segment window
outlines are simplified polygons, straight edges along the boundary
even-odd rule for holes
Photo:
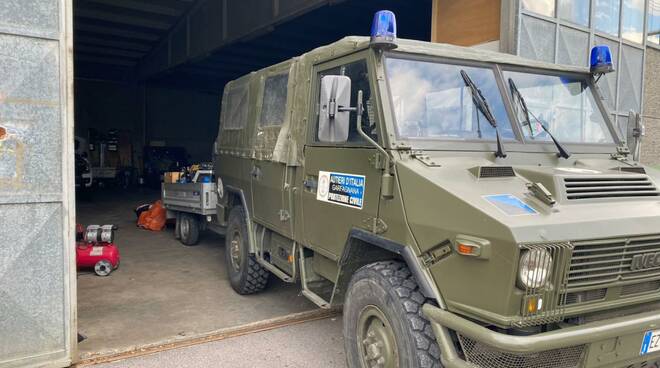
[[[522,0],[522,5],[524,9],[538,14],[550,17],[554,17],[555,11],[555,0]]]
[[[509,89],[517,118],[528,141],[551,141],[549,135],[543,130],[542,123],[561,143],[612,143],[613,140],[603,115],[596,103],[590,87],[584,78],[576,77],[517,72],[504,72],[505,84],[510,86],[510,78],[523,97],[530,113],[530,125],[522,124],[526,119],[519,100],[513,92],[513,88]]]
[[[641,44],[643,42],[644,22],[644,18],[645,0],[623,0],[622,19],[621,18],[622,30],[622,38]]]
[[[260,126],[279,126],[283,124],[285,117],[286,111],[288,79],[288,73],[268,77],[265,82],[264,87],[260,120]]]
[[[656,45],[660,45],[660,0],[649,0],[648,25],[648,42]]]
[[[620,0],[594,0],[594,25],[596,30],[616,36],[618,36],[619,30]]]
[[[590,0],[558,0],[558,17],[565,20],[584,26],[589,26]]]
[[[235,130],[242,129],[246,126],[248,114],[248,90],[247,86],[243,85],[234,87],[228,92],[227,97],[228,100],[226,105],[227,111],[224,116],[223,127],[224,130]]]
[[[471,92],[464,82],[461,71],[465,71],[470,78],[483,94],[491,110],[503,139],[516,139],[492,68],[469,66],[396,58],[388,58],[386,62],[387,75],[396,122],[397,132],[400,137],[413,140],[424,139],[467,140],[495,140],[496,132],[473,101]]]
[[[371,91],[367,64],[365,60],[362,60],[320,72],[317,81],[319,86],[322,77],[328,75],[343,75],[348,76],[351,80],[351,106],[356,106],[358,91],[363,90],[363,96],[364,112],[362,116],[362,130],[377,141],[377,126],[373,120],[374,112],[374,108],[371,99]],[[352,111],[350,117],[348,142],[360,142],[364,140],[357,130],[357,115]],[[318,119],[317,119],[315,135],[315,141],[318,141]],[[320,97],[320,90],[316,100],[318,101]]]

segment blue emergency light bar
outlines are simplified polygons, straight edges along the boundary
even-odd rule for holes
[[[397,33],[396,18],[394,12],[387,10],[381,10],[376,13],[373,20],[371,31],[371,39],[370,44],[376,48],[392,49],[397,47],[396,42]]]
[[[604,45],[601,45],[592,47],[590,58],[590,70],[592,74],[603,74],[608,73],[614,71],[611,52],[608,46]]]

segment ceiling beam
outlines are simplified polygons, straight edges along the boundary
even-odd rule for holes
[[[105,47],[99,47],[80,45],[74,45],[74,52],[78,53],[95,54],[115,56],[124,57],[137,60],[143,57],[145,54],[144,52],[140,52],[124,50]]]
[[[116,23],[128,25],[145,28],[155,29],[161,31],[166,31],[171,27],[171,23],[149,19],[143,17],[119,14],[107,11],[103,11],[77,8],[74,12],[75,18],[82,18],[98,20],[112,23]]]
[[[134,61],[123,59],[118,59],[107,57],[102,57],[90,55],[79,54],[74,57],[74,62],[82,62],[102,64],[123,66],[128,67],[132,67],[136,65],[136,62]]]
[[[268,53],[256,53],[248,57],[238,54],[238,55],[231,52],[227,52],[219,55],[217,54],[212,57],[207,58],[201,61],[199,64],[207,64],[211,65],[226,64],[237,64],[249,66],[257,66],[261,67],[270,65],[281,59],[277,57],[269,55]]]
[[[191,65],[190,68],[193,68],[214,71],[221,71],[228,72],[232,74],[238,74],[240,75],[245,74],[254,69],[251,67],[244,64],[204,64],[200,65]]]
[[[149,78],[184,63],[201,58],[231,44],[260,37],[270,33],[279,25],[313,10],[329,4],[340,3],[347,0],[317,0],[295,1],[295,5],[286,7],[279,5],[282,0],[261,0],[259,10],[248,4],[236,5],[240,0],[198,0],[163,39],[163,43],[141,61],[138,67],[138,75],[142,78]],[[207,29],[216,29],[219,22],[223,31],[221,35],[213,38],[191,54],[175,58],[158,51],[165,47],[171,50],[173,40],[195,40],[205,36],[202,32]],[[193,18],[200,23],[194,27],[186,26],[185,22],[191,22],[196,11],[208,11],[211,10],[218,11],[214,16]],[[223,4],[224,13],[220,13],[214,6],[219,3]],[[190,50],[190,44],[185,44],[185,49]],[[272,9],[272,11],[264,11],[264,9]],[[219,14],[224,14],[220,20]]]
[[[129,0],[77,0],[77,4],[92,3],[105,5],[113,7],[126,9],[134,11],[138,11],[166,16],[177,17],[181,15],[182,11],[178,9],[166,6],[155,4],[146,3],[141,1]]]
[[[157,34],[127,30],[115,27],[101,26],[86,24],[79,22],[74,22],[76,31],[81,31],[100,34],[117,36],[126,38],[137,39],[154,42],[159,40],[160,38]]]
[[[98,37],[79,36],[75,37],[76,44],[81,44],[94,46],[109,47],[120,49],[136,51],[140,51],[146,53],[152,49],[152,45],[136,42],[124,41],[113,39],[107,39]]]
[[[179,73],[207,76],[218,78],[229,78],[234,79],[241,74],[234,72],[229,72],[216,69],[201,68],[195,67],[186,67],[177,71],[172,74],[175,75]]]

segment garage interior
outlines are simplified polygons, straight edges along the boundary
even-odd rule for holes
[[[89,270],[78,270],[78,331],[86,338],[77,346],[82,360],[134,350],[144,346],[185,339],[234,326],[288,315],[318,308],[300,294],[300,286],[285,284],[273,278],[266,292],[251,296],[239,296],[229,287],[224,266],[224,238],[209,231],[205,232],[198,246],[187,247],[174,238],[171,224],[159,233],[136,228],[135,207],[158,200],[162,173],[184,165],[210,161],[213,142],[217,136],[222,89],[227,82],[249,72],[290,58],[348,35],[368,35],[373,15],[377,10],[388,9],[396,12],[400,37],[427,40],[431,37],[431,0],[339,1],[296,0],[74,0],[75,120],[75,136],[81,139],[80,152],[89,158],[94,186],[77,191],[77,222],[86,226],[92,224],[113,224],[118,226],[115,241],[121,253],[121,266],[107,277],[99,277]]]

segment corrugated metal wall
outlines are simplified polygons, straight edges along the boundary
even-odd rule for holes
[[[71,239],[74,213],[73,199],[72,136],[71,98],[70,41],[70,0],[1,0],[0,5],[0,367],[29,366],[66,366],[70,362],[75,330],[75,270],[72,266],[74,250]]]

